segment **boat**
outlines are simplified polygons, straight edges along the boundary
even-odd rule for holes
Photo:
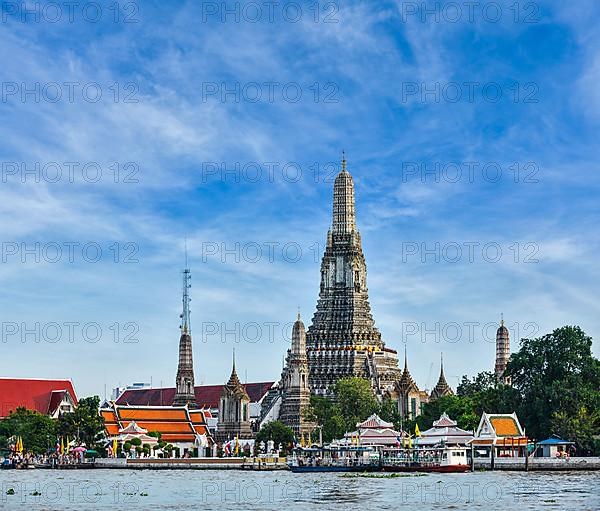
[[[293,450],[292,457],[288,459],[288,466],[292,472],[301,473],[312,472],[369,472],[381,470],[380,459],[380,455],[373,447],[349,446],[326,446],[324,447],[314,447],[308,448],[300,447]]]
[[[458,473],[470,471],[470,461],[467,456],[467,449],[464,447],[433,446],[435,447],[401,448],[387,448],[382,451],[381,468],[384,472],[425,472],[448,473]]]

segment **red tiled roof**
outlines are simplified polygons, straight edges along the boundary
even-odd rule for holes
[[[75,404],[77,404],[77,397],[71,380],[65,379],[36,379],[14,378],[0,378],[0,418],[6,417],[18,407],[23,407],[27,409],[37,411],[43,414],[48,414],[54,411],[60,402],[58,394],[62,400],[63,394],[55,391],[67,391],[72,398]]]
[[[147,406],[171,406],[175,393],[175,387],[168,388],[138,389],[126,390],[116,401],[116,405]],[[195,387],[195,392],[196,402],[200,407],[209,408],[218,408],[219,401],[224,385],[204,385]],[[243,385],[250,398],[251,402],[258,402],[268,391],[273,386],[274,382],[257,382]]]
[[[362,422],[357,424],[356,426],[362,429],[386,429],[393,428],[393,423],[385,421],[375,414],[374,414]]]

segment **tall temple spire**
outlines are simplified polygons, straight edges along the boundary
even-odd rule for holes
[[[496,335],[496,350],[495,373],[497,380],[509,385],[511,381],[503,376],[507,366],[510,356],[510,341],[509,332],[504,323],[503,312],[501,315],[501,323]]]
[[[227,383],[223,386],[219,402],[219,409],[217,431],[217,438],[221,441],[234,438],[252,438],[249,409],[250,399],[245,387],[240,381],[236,371],[235,354],[235,347],[232,353],[232,370],[231,375]]]
[[[228,385],[241,385],[241,383],[238,376],[236,371],[235,352],[235,346],[232,351],[232,370]]]
[[[297,321],[294,323],[292,331],[292,345],[291,350],[292,354],[305,357],[306,355],[306,336],[304,323],[302,321],[300,316],[300,312],[298,312]]]
[[[195,396],[192,345],[190,314],[190,301],[189,290],[191,287],[191,272],[187,263],[187,244],[186,242],[185,257],[186,263],[183,272],[182,305],[182,312],[180,316],[182,322],[180,326],[181,334],[179,344],[179,360],[176,378],[176,392],[173,401],[173,405],[180,406],[187,405],[197,407]]]
[[[308,383],[309,372],[306,345],[306,336],[305,327],[298,310],[298,315],[292,329],[292,339],[291,346],[287,353],[286,364],[282,372],[281,385],[282,400],[280,405],[279,420],[293,429],[297,437],[310,433],[316,425],[307,420],[305,411],[310,406],[310,391]]]
[[[440,375],[438,381],[436,385],[432,391],[430,397],[431,400],[434,400],[438,398],[446,395],[450,395],[454,394],[451,388],[445,379],[443,361],[443,352],[440,355]]]
[[[306,335],[306,341],[309,361],[311,390],[317,394],[331,394],[332,387],[339,378],[346,376],[357,376],[371,379],[375,392],[381,392],[390,387],[400,376],[397,355],[394,351],[386,349],[373,319],[369,302],[367,283],[367,270],[359,232],[356,224],[355,195],[353,179],[347,168],[346,154],[342,152],[341,169],[334,182],[332,220],[322,261],[320,291],[316,311]]]
[[[354,188],[353,178],[347,170],[347,163],[345,157],[345,153],[343,153],[343,158],[341,164],[341,170],[334,182],[333,215],[333,235],[356,233],[355,203]]]

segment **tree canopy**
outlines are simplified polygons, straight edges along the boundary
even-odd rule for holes
[[[74,412],[61,414],[58,419],[53,419],[43,414],[23,408],[18,408],[5,419],[0,422],[0,448],[6,448],[8,444],[8,439],[14,436],[22,437],[25,450],[40,454],[45,453],[48,448],[55,449],[57,437],[63,436],[85,442],[88,447],[93,447],[104,431],[104,421],[98,413],[100,399],[96,396],[81,399]]]
[[[292,429],[279,421],[272,421],[264,425],[257,434],[255,442],[255,446],[259,445],[262,440],[266,445],[269,440],[273,440],[276,448],[281,444],[285,453],[287,452],[294,440],[294,433]]]
[[[516,412],[529,438],[542,440],[554,434],[575,442],[578,449],[582,454],[600,453],[600,362],[591,354],[592,339],[576,326],[565,326],[539,338],[520,340],[519,351],[511,356],[505,373],[511,380],[511,386],[497,382],[494,373],[482,372],[472,378],[463,377],[455,396],[445,396],[424,406],[423,413],[418,419],[420,427],[430,427],[432,422],[444,411],[457,421],[459,426],[466,429],[475,429],[482,412],[507,413]]]
[[[80,399],[74,412],[62,414],[58,419],[57,432],[59,436],[67,436],[72,439],[75,438],[82,442],[85,442],[88,447],[94,446],[99,437],[104,431],[104,420],[99,414],[100,397],[96,396]]]
[[[18,408],[5,419],[0,422],[0,447],[7,448],[9,439],[14,436],[22,437],[24,449],[39,454],[45,453],[47,449],[55,446],[56,438],[56,421],[43,414],[23,408]]]
[[[333,399],[321,396],[311,396],[311,405],[307,413],[309,419],[323,427],[323,440],[327,442],[343,436],[345,432],[354,430],[357,422],[362,421],[370,415],[380,411],[380,406],[374,394],[369,380],[356,377],[340,378],[333,387]]]
[[[521,340],[519,351],[511,356],[505,373],[512,379],[512,387],[517,393],[518,403],[517,410],[520,419],[526,427],[528,436],[539,439],[543,439],[554,433],[559,434],[576,442],[579,449],[589,452],[600,449],[598,437],[600,430],[599,412],[600,408],[600,361],[592,355],[592,340],[579,326],[565,326],[539,338]]]

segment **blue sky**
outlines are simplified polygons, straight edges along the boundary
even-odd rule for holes
[[[252,6],[224,18],[220,2],[122,2],[118,18],[105,2],[101,12],[75,10],[70,21],[66,9],[55,23],[56,12],[41,11],[38,20],[4,1],[1,31],[0,159],[3,163],[0,187],[2,374],[7,376],[72,378],[80,395],[87,395],[139,380],[172,386],[176,369],[185,238],[193,274],[192,317],[196,381],[217,384],[227,380],[234,346],[240,375],[250,381],[277,379],[288,343],[286,334],[299,306],[308,327],[317,301],[320,259],[330,219],[333,169],[345,148],[356,186],[358,223],[368,266],[368,283],[374,316],[387,344],[402,353],[406,343],[411,371],[421,388],[435,385],[442,350],[449,382],[455,387],[460,376],[494,368],[494,327],[503,311],[516,350],[518,336],[541,335],[565,324],[577,324],[596,339],[600,338],[598,202],[598,138],[600,123],[600,6],[595,1],[521,3],[516,11],[512,0],[470,13],[442,9],[438,14],[412,13],[412,2],[342,2],[318,4],[299,2],[303,13],[275,6],[271,22],[264,3],[261,20]],[[93,343],[95,323],[101,328],[100,338]],[[55,177],[54,161],[63,173]]]

